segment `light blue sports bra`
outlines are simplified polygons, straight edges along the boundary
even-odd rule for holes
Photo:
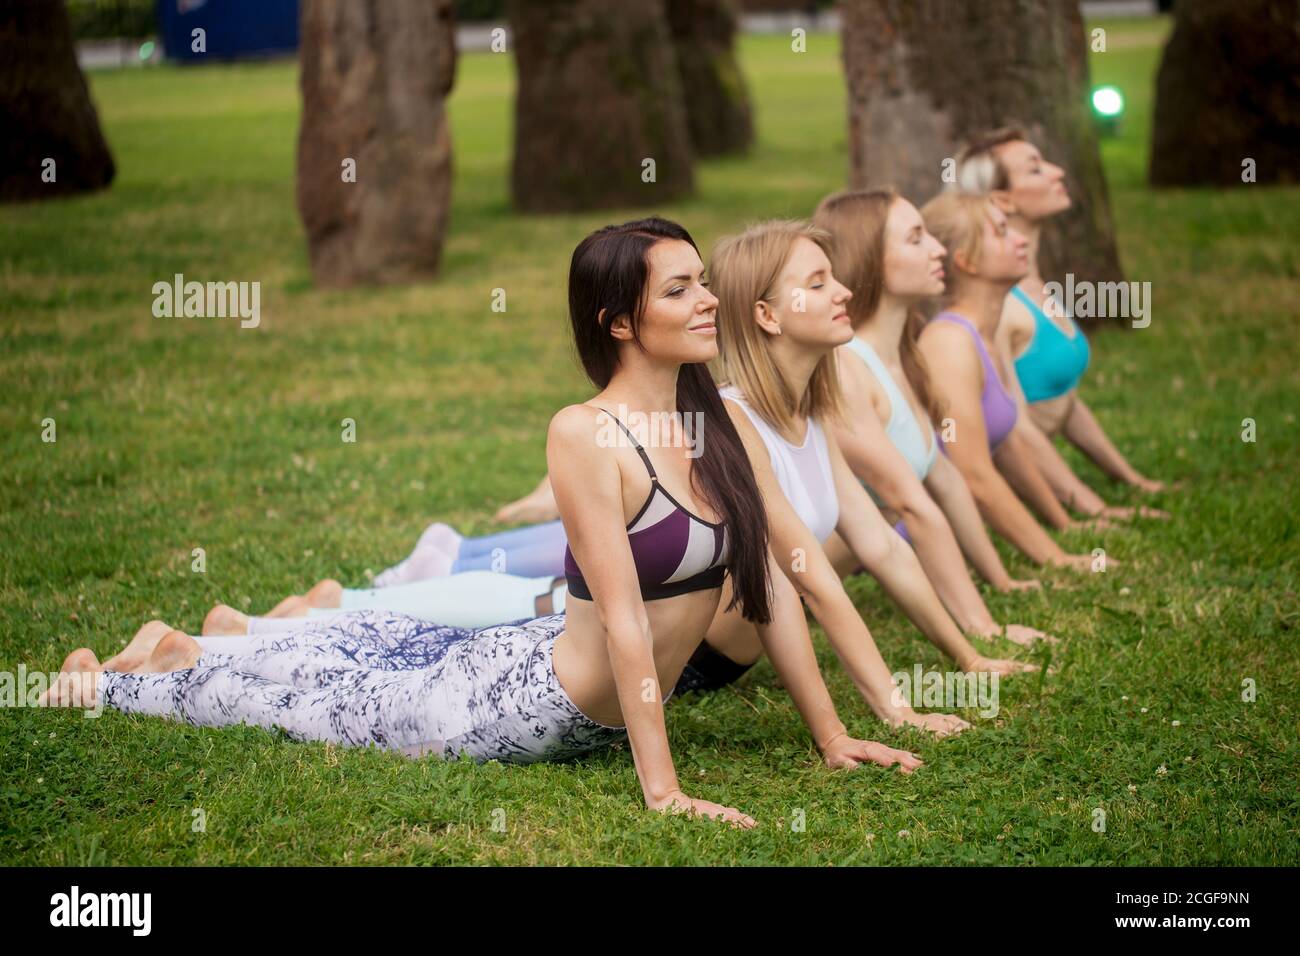
[[[924,481],[933,466],[937,452],[937,442],[931,428],[922,426],[902,391],[872,347],[856,336],[846,344],[867,366],[886,392],[891,408],[889,420],[885,427],[886,435],[911,467],[918,480]],[[879,505],[879,499],[868,485],[867,489]]]

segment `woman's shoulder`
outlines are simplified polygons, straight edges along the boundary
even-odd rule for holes
[[[599,408],[583,403],[579,403],[563,407],[553,415],[548,428],[548,443],[554,443],[569,450],[595,448],[594,436],[604,428],[604,423],[609,417],[608,413]]]
[[[1035,333],[1036,317],[1027,303],[1012,291],[1004,300],[1001,318],[997,332],[997,337],[1017,343],[1023,338],[1030,337]]]
[[[959,314],[948,310],[943,310],[931,318],[922,329],[918,342],[924,346],[928,343],[945,343],[969,340],[970,336],[965,325],[967,320]]]
[[[942,391],[945,387],[944,376],[954,374],[977,375],[981,365],[978,336],[968,324],[964,317],[955,312],[940,312],[925,326],[918,341],[918,345],[932,374],[929,378],[932,386]]]

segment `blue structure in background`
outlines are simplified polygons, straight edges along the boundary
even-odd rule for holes
[[[298,17],[298,0],[158,0],[158,24],[167,60],[206,61],[295,52],[299,42]],[[204,29],[206,52],[195,52],[194,29]]]

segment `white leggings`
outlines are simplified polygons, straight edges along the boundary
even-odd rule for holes
[[[476,629],[537,617],[536,600],[549,593],[552,599],[551,613],[563,612],[568,588],[562,584],[553,588],[554,577],[525,577],[487,571],[470,571],[444,577],[426,579],[384,588],[343,590],[340,608],[313,608],[306,617],[274,618],[250,616],[248,633],[253,636],[301,629],[307,622],[330,618],[344,612],[358,610],[377,610],[406,615],[453,627]],[[222,650],[222,645],[204,645],[204,649]]]
[[[204,652],[194,668],[159,674],[104,672],[98,685],[102,703],[124,712],[156,715],[208,727],[247,724],[267,728],[279,727],[293,739],[328,741],[350,746],[377,746],[418,755],[430,752],[453,758],[463,751],[479,761],[527,762],[562,759],[625,738],[625,728],[600,725],[583,715],[561,687],[552,667],[553,643],[564,627],[564,614],[475,631],[441,626],[410,617],[372,611],[346,612],[291,633],[254,638],[245,655]]]

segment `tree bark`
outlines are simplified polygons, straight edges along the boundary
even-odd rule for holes
[[[440,261],[449,210],[452,178],[452,154],[445,100],[453,85],[456,62],[452,0],[302,0],[300,57],[303,106],[297,157],[297,205],[305,228],[312,271],[317,284],[333,286],[406,282],[435,275]]]
[[[745,152],[753,141],[753,125],[749,95],[735,51],[736,16],[732,0],[667,0],[667,12],[682,89],[692,147],[697,156],[718,156]]]
[[[1090,85],[1087,42],[1077,0],[860,0],[844,0],[842,45],[848,87],[851,182],[855,188],[892,185],[919,205],[944,188],[944,160],[954,158],[963,140],[975,132],[1012,123],[1020,124],[1048,159],[1064,167],[1073,201],[1072,209],[1045,224],[1038,258],[1045,279],[1063,281],[1067,271],[1078,281],[1117,281],[1123,278],[1116,247],[1107,186],[1089,105]]]
[[[86,84],[77,62],[70,21],[63,0],[24,0],[0,5],[0,136],[0,202],[36,200],[107,188],[115,176],[115,167]]]
[[[682,93],[663,0],[511,0],[508,9],[518,75],[512,184],[515,207],[529,212],[557,212],[664,203],[688,194],[693,190],[692,152]]]
[[[1244,182],[1293,183],[1300,181],[1300,0],[1177,0],[1174,29],[1164,51],[1158,75],[1149,181],[1155,186],[1240,185]]]

